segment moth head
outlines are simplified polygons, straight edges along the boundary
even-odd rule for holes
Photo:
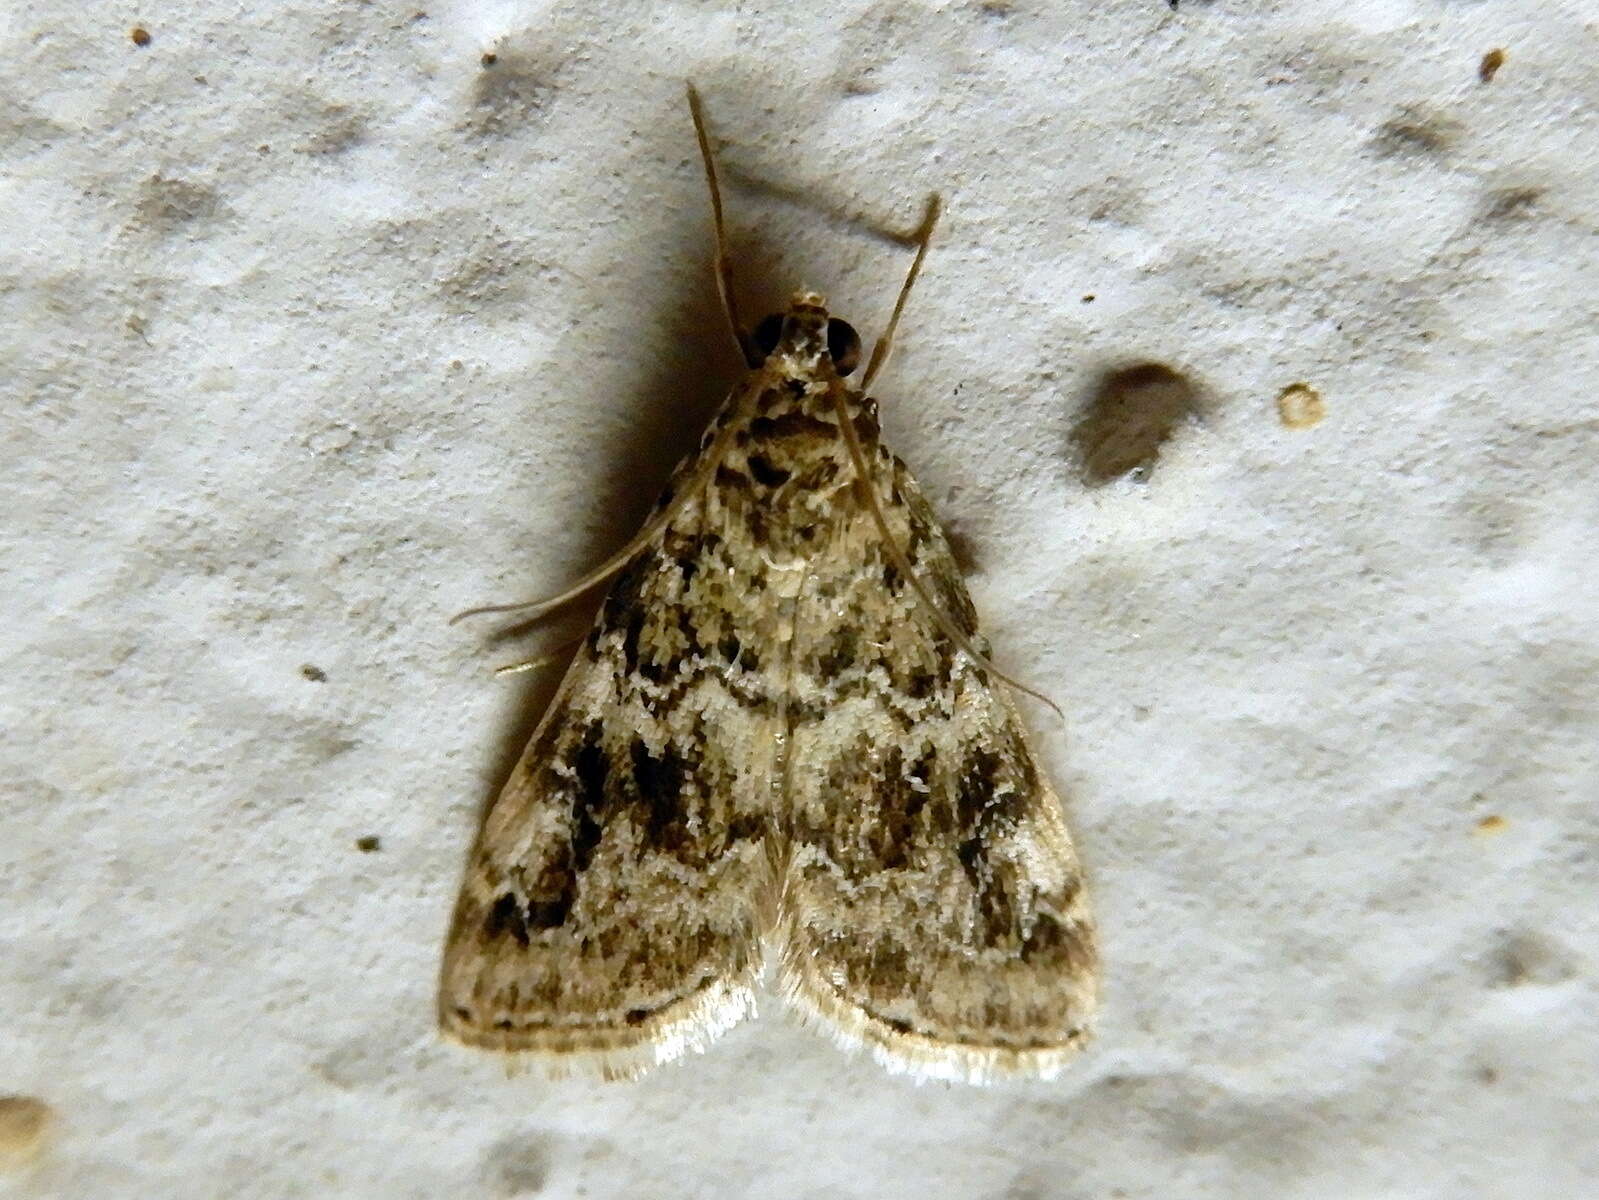
[[[853,327],[841,319],[828,315],[823,297],[813,293],[796,293],[787,312],[770,314],[759,322],[753,333],[755,351],[763,362],[780,350],[789,359],[801,364],[813,364],[825,357],[839,376],[847,376],[858,366],[860,355],[860,339]]]

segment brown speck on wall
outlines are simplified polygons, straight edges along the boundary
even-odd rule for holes
[[[1297,382],[1284,388],[1277,397],[1277,406],[1279,418],[1283,426],[1290,429],[1308,429],[1320,423],[1325,418],[1325,405],[1319,392],[1307,383]]]
[[[17,1170],[36,1158],[46,1143],[54,1120],[54,1112],[46,1102],[34,1096],[10,1095],[0,1097],[0,1171]]]

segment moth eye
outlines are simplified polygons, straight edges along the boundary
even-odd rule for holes
[[[861,346],[859,336],[850,324],[838,318],[830,318],[827,327],[827,339],[829,352],[839,376],[847,376],[855,369],[859,361]]]
[[[783,315],[774,313],[763,318],[756,327],[754,333],[754,341],[763,354],[768,355],[774,351],[781,338],[783,323]]]

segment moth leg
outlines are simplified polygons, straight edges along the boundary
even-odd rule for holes
[[[522,673],[535,670],[565,660],[568,652],[581,641],[585,634],[564,641],[545,653],[528,659],[495,668],[494,675],[501,676]]]
[[[768,837],[783,740],[773,667],[780,650],[759,640],[767,599],[755,582],[764,571],[743,539],[745,526],[697,500],[624,567],[517,766],[486,817],[465,872],[441,972],[438,1017],[444,1033],[467,1045],[527,1056],[554,1074],[585,1071],[624,1078],[703,1047],[751,1011],[777,886]],[[677,474],[673,496],[696,477],[697,458]],[[727,412],[741,413],[738,392]]]
[[[690,503],[696,501],[732,443],[750,402],[746,389],[734,391],[718,420],[713,437],[709,432],[698,457],[685,461],[673,477],[669,500],[663,496],[658,511],[626,545],[598,567],[555,596],[521,602],[475,607],[452,616],[449,625],[476,615],[521,612],[530,621],[543,616],[603,583],[623,569],[635,556],[654,545],[663,532],[684,513]]]
[[[919,605],[946,637],[972,659],[974,663],[1011,687],[1042,702],[1064,721],[1064,714],[1058,704],[1048,696],[999,670],[985,651],[963,630],[958,627],[931,594],[890,527],[880,499],[873,485],[871,468],[847,408],[844,390],[840,385],[832,391],[840,432],[855,473],[855,482],[863,507],[875,526],[888,559],[909,585]]]

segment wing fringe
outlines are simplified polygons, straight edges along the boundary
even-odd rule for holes
[[[735,1025],[756,1013],[755,983],[758,971],[751,971],[746,979],[713,979],[692,994],[634,1024],[574,1026],[543,1025],[514,1029],[477,1025],[446,1008],[440,1015],[441,1032],[461,1045],[509,1054],[518,1068],[530,1068],[552,1079],[583,1076],[615,1080],[633,1079],[655,1067],[703,1052]]]
[[[777,989],[788,1012],[801,1026],[817,1030],[845,1052],[866,1055],[888,1072],[907,1076],[917,1083],[935,1081],[984,1085],[1007,1079],[1051,1080],[1059,1076],[1087,1045],[1092,1033],[1086,1025],[1070,1030],[1062,1042],[1023,1048],[994,1044],[949,1041],[898,1028],[843,998],[822,978],[798,936],[786,930],[777,947],[779,966]]]

